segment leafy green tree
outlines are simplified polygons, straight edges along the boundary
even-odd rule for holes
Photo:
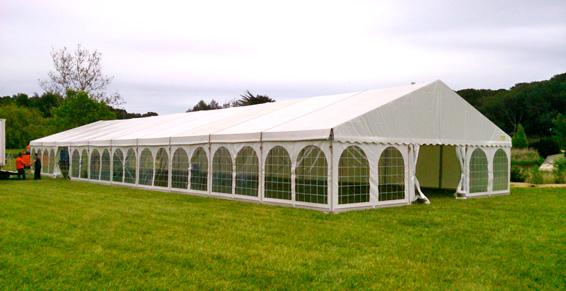
[[[561,149],[565,149],[566,147],[566,115],[564,115],[559,113],[553,120],[552,134],[555,139],[559,142]]]
[[[30,141],[52,133],[53,129],[50,125],[48,119],[44,118],[38,110],[24,107],[19,107],[14,104],[9,104],[0,106],[0,118],[6,119],[6,148],[24,148]]]
[[[528,146],[528,142],[526,134],[524,129],[522,125],[520,124],[519,123],[516,133],[513,135],[512,140],[512,146],[516,148],[527,148]]]
[[[191,108],[190,108],[185,112],[201,111],[206,110],[210,110],[221,109],[223,108],[218,102],[213,99],[208,104],[203,100],[201,100],[195,105]]]
[[[86,124],[101,120],[109,120],[116,119],[116,114],[111,109],[111,108],[102,101],[98,101],[90,98],[85,92],[68,90],[66,95],[67,96],[61,105],[54,110],[54,123],[58,131],[60,131],[80,126]]]

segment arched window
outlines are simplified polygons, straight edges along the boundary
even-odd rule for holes
[[[136,182],[136,165],[137,167],[136,153],[134,149],[129,149],[127,152],[126,158],[124,162],[124,182],[126,183],[135,184]]]
[[[56,159],[55,155],[55,151],[52,149],[51,151],[50,149],[49,160],[49,168],[48,170],[50,174],[53,174],[54,172],[55,163]]]
[[[220,147],[215,153],[213,159],[212,180],[212,191],[219,193],[232,193],[232,178],[233,166],[230,154],[228,150],[224,147]]]
[[[478,148],[473,151],[471,156],[469,168],[470,172],[470,179],[469,183],[470,187],[470,193],[487,192],[488,182],[488,163],[487,158],[483,150]]]
[[[44,151],[43,149],[42,160],[42,172],[44,173],[48,173],[49,167],[49,152],[46,148]]]
[[[172,183],[171,188],[188,189],[188,175],[189,161],[188,156],[185,150],[179,147],[174,153],[172,159]]]
[[[292,196],[291,191],[291,166],[292,168],[291,160],[287,151],[282,146],[276,146],[270,150],[267,156],[265,166],[265,182],[264,197],[269,198],[291,200]]]
[[[142,152],[140,156],[139,167],[139,185],[147,185],[151,186],[153,184],[154,164],[153,156],[150,150],[146,148]]]
[[[403,156],[399,150],[394,147],[388,147],[382,153],[378,164],[379,182],[378,186],[379,192],[379,201],[384,201],[404,199],[405,197],[405,169]]]
[[[191,174],[191,181],[190,186],[192,190],[204,191],[208,190],[207,186],[208,170],[208,162],[206,153],[202,147],[198,147],[194,152],[191,158],[191,164],[190,168]]]
[[[76,149],[75,149],[72,154],[72,157],[71,162],[72,160],[71,169],[71,176],[74,177],[79,177],[80,173],[80,155],[78,150]]]
[[[123,167],[124,159],[123,153],[120,149],[116,149],[113,155],[112,161],[113,167],[112,172],[112,181],[117,182],[123,182],[124,165]]]
[[[301,150],[298,157],[297,164],[295,182],[295,194],[296,201],[325,204],[327,203],[328,183],[328,179],[327,174],[328,170],[327,161],[325,156],[321,149],[315,146],[307,146]]]
[[[369,177],[369,163],[365,154],[362,149],[356,146],[350,146],[344,150],[340,158],[339,163],[338,203],[343,204],[369,202],[369,194],[370,190]]]
[[[110,162],[111,164],[110,158],[110,154],[108,150],[109,149],[104,149],[101,159],[101,167],[100,180],[109,181],[110,181]]]
[[[81,160],[80,165],[81,163],[80,177],[86,179],[88,178],[89,161],[88,152],[86,149],[85,149],[84,148],[81,154]]]
[[[508,169],[508,161],[507,156],[504,150],[498,149],[495,154],[493,162],[493,191],[499,191],[508,189],[509,176]]]
[[[100,178],[100,155],[98,151],[99,150],[94,149],[91,151],[90,168],[90,179],[93,180],[99,180]]]
[[[259,172],[259,164],[258,159],[256,153],[252,147],[246,146],[239,151],[236,157],[236,186],[235,193],[240,195],[253,196],[258,196]]]
[[[155,167],[155,173],[154,186],[164,187],[168,187],[169,165],[168,166],[169,159],[167,151],[163,148],[160,148],[156,154]]]

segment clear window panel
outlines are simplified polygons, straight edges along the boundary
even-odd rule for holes
[[[394,147],[388,147],[382,153],[378,163],[379,181],[378,187],[379,193],[379,201],[384,201],[404,199],[405,197],[405,169],[403,157],[400,151]]]
[[[99,180],[100,178],[100,156],[99,151],[95,149],[91,151],[90,170],[90,179],[93,180]]]
[[[116,149],[113,155],[112,161],[113,165],[112,174],[112,181],[117,182],[123,182],[124,166],[124,158],[122,150],[118,149]]]
[[[44,150],[42,156],[42,172],[44,173],[48,173],[49,167],[49,154],[48,150]]]
[[[142,152],[140,156],[139,169],[139,182],[137,182],[141,185],[147,185],[151,186],[153,183],[154,163],[153,156],[150,150],[146,148]]]
[[[291,189],[291,175],[292,167],[291,160],[287,151],[282,146],[276,146],[270,150],[267,156],[265,167],[264,196],[267,198],[291,200],[292,196]]]
[[[136,153],[134,149],[128,149],[126,158],[124,162],[124,182],[126,183],[135,184],[136,182],[136,164],[137,162],[136,157]]]
[[[295,182],[296,201],[324,204],[327,204],[328,184],[328,166],[326,158],[321,149],[315,146],[307,146],[301,150],[298,157]]]
[[[478,148],[474,150],[471,156],[469,168],[470,172],[470,193],[487,192],[488,182],[488,163],[487,158],[483,150]]]
[[[493,191],[499,191],[508,189],[509,176],[508,169],[508,159],[506,154],[504,150],[498,149],[495,154],[493,162],[493,173],[494,177],[493,186]]]
[[[253,196],[258,196],[259,172],[259,164],[258,159],[256,153],[253,148],[247,146],[242,149],[238,152],[236,159],[236,186],[235,193],[240,195]]]
[[[84,148],[81,154],[80,171],[80,177],[86,179],[88,178],[89,160],[88,151],[85,149]]]
[[[229,151],[224,147],[220,147],[215,153],[213,158],[212,181],[212,191],[219,193],[232,193],[232,180],[233,166]]]
[[[155,167],[155,173],[154,186],[163,187],[168,187],[169,165],[168,166],[169,159],[167,151],[163,148],[160,148],[156,154]]]
[[[339,171],[338,196],[339,204],[343,204],[369,202],[369,194],[370,190],[369,177],[369,163],[365,154],[362,149],[356,146],[349,146],[342,154],[339,161]]]
[[[54,173],[55,161],[55,151],[53,150],[50,151],[49,160],[49,165],[48,170],[50,174],[52,174]]]
[[[75,149],[72,154],[71,163],[71,177],[79,177],[80,173],[80,155],[78,150],[76,149]]]
[[[208,161],[206,153],[202,147],[196,149],[191,158],[191,163],[190,167],[191,175],[191,181],[190,186],[192,190],[204,191],[208,191],[207,185],[208,177]]]
[[[188,189],[188,175],[189,161],[188,156],[185,150],[179,147],[174,153],[172,159],[172,183],[171,188]]]
[[[100,180],[106,181],[110,181],[110,162],[111,164],[110,155],[108,149],[104,149],[101,159],[101,167]]]

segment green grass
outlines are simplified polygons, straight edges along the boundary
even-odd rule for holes
[[[375,289],[565,289],[566,232],[564,225],[566,214],[565,189],[513,189],[512,195],[480,199],[456,200],[447,195],[432,195],[432,204],[332,214],[314,211],[92,184],[45,179],[40,181],[0,181],[0,289],[152,289],[156,288],[209,289]]]

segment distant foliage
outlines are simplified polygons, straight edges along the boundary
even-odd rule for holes
[[[535,166],[530,169],[527,181],[533,184],[543,184],[544,181],[542,173],[540,171],[538,166]]]
[[[553,122],[559,114],[564,114],[566,111],[566,72],[555,76],[548,80],[528,83],[519,83],[509,89],[490,90],[482,89],[466,89],[456,92],[460,95],[503,130],[510,134],[516,132],[519,123],[523,124],[526,134],[532,137],[542,137],[552,135],[551,129],[554,128]]]
[[[116,115],[104,102],[91,99],[86,92],[76,91],[69,90],[65,99],[61,105],[54,110],[55,122],[56,128],[60,131],[80,126],[86,124],[101,120],[105,120],[116,119]]]
[[[552,135],[559,144],[561,149],[566,149],[566,113],[564,114],[559,114],[553,119],[551,133],[552,131]],[[565,99],[566,97],[566,93],[564,97]]]
[[[566,158],[561,158],[554,160],[553,167],[553,173],[555,181],[555,183],[566,183]]]
[[[14,104],[9,104],[0,106],[0,118],[6,119],[6,148],[24,148],[29,142],[29,141],[46,135],[54,131],[48,119],[43,117],[41,112],[34,108],[19,107]]]
[[[512,166],[511,169],[511,174],[510,178],[512,182],[525,182],[528,176],[528,173],[522,167],[516,166]]]
[[[513,148],[511,152],[511,161],[512,165],[521,166],[540,166],[544,161],[544,160],[535,149],[519,149]]]
[[[190,112],[206,110],[211,110],[242,106],[255,105],[264,103],[275,102],[275,100],[267,96],[263,95],[254,95],[248,90],[244,95],[240,95],[240,99],[235,100],[227,102],[222,105],[220,105],[217,101],[213,99],[208,104],[203,100],[201,100],[196,104],[192,107],[187,109],[186,112]]]
[[[542,157],[547,157],[547,156],[560,153],[560,145],[557,138],[555,137],[543,137],[538,141],[532,144],[532,147],[536,149]]]
[[[528,142],[525,131],[522,125],[520,124],[519,124],[515,133],[512,138],[512,146],[516,148],[527,148],[528,146]]]

